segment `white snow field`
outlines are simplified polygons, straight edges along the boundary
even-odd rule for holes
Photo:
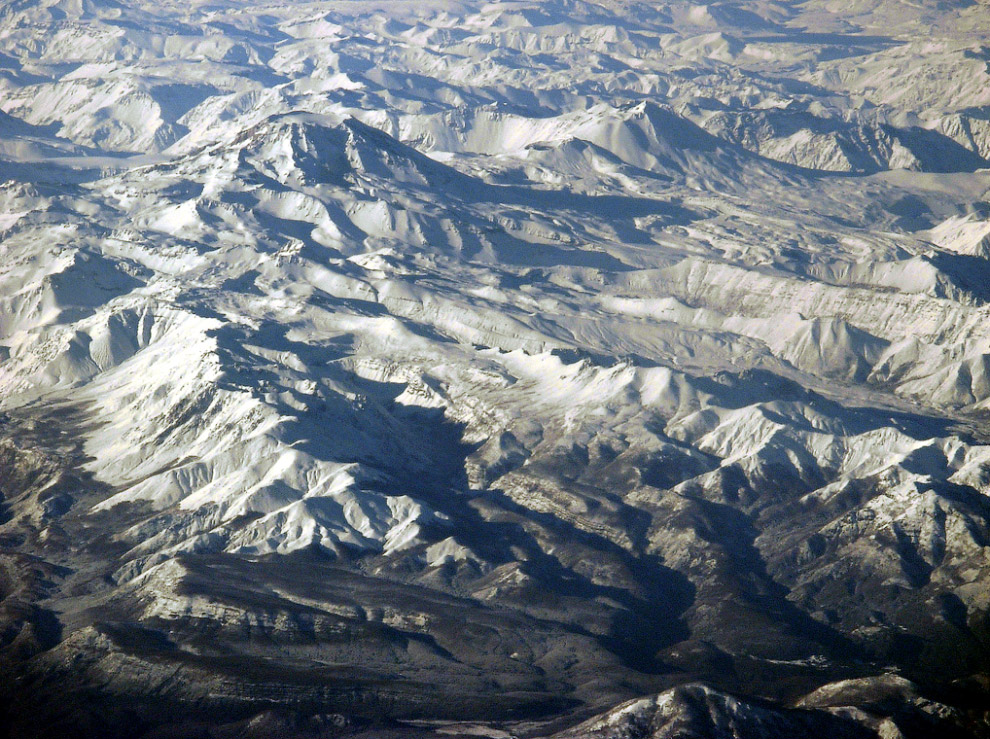
[[[1,717],[19,738],[76,726],[97,736],[184,735],[147,697],[163,696],[195,731],[222,723],[229,736],[347,736],[778,737],[821,732],[837,737],[977,736],[990,727],[990,260],[990,5],[966,0],[448,1],[0,0],[0,551],[0,664],[20,675]],[[63,707],[32,717],[56,686],[74,686]]]

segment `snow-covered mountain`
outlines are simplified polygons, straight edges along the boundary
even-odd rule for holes
[[[990,731],[990,144],[990,6],[974,2],[649,2],[606,0],[355,2],[7,0],[0,10],[0,667],[15,677],[0,689],[11,736],[305,736],[733,737],[978,735]]]

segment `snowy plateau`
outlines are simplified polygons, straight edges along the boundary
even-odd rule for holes
[[[990,737],[990,4],[968,0],[462,0],[0,0],[0,738],[593,739],[914,739]]]

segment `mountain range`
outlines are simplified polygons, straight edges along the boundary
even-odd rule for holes
[[[740,0],[645,2],[634,0],[292,0],[3,0],[0,9],[0,664],[0,722],[9,737],[322,737],[562,739],[990,736],[990,6],[969,0]]]

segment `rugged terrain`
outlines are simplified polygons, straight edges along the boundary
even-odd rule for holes
[[[0,5],[0,723],[10,737],[597,737],[965,737],[990,735],[990,6],[962,0],[683,2],[310,2],[6,0]]]

